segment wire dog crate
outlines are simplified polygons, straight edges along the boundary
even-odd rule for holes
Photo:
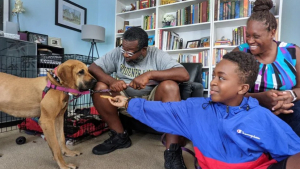
[[[90,95],[84,95],[80,97],[69,103],[68,108],[65,114],[64,126],[65,136],[68,144],[75,144],[85,140],[91,137],[99,135],[108,129],[107,125],[100,117],[98,113],[95,109],[93,105],[92,100]],[[48,71],[53,69],[65,61],[71,59],[78,60],[88,65],[89,65],[97,58],[92,58],[87,56],[75,54],[66,54],[62,55],[45,55],[23,56],[19,58],[15,57],[0,57],[0,72],[11,74],[21,77],[35,77],[46,76]],[[38,118],[16,118],[8,115],[3,112],[0,112],[0,126],[1,132],[6,131],[10,131],[16,129],[25,130],[25,132],[32,134],[42,134],[42,130],[38,124]],[[74,99],[73,96],[70,96],[70,101]],[[18,124],[18,127],[15,126]]]

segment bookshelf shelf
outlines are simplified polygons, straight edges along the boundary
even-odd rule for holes
[[[156,8],[157,7],[150,7],[148,8],[142,9],[131,11],[126,12],[118,13],[115,15],[117,16],[125,18],[128,17],[132,17],[141,16],[143,14],[147,13],[151,13],[155,12]]]
[[[151,29],[147,30],[145,30],[148,34],[151,33],[149,34],[154,34],[155,33],[155,29]],[[124,33],[116,33],[116,37],[122,37]]]
[[[193,53],[202,51],[211,49],[208,47],[200,47],[202,48],[197,48],[185,49],[171,50],[166,50],[166,52],[168,52],[169,54],[176,53],[174,54],[183,53]]]
[[[146,30],[149,36],[151,35],[155,35],[155,46],[159,48],[162,45],[158,42],[163,39],[161,34],[165,32],[171,32],[167,35],[174,33],[171,37],[177,34],[183,41],[182,49],[166,50],[170,48],[164,48],[167,53],[174,58],[178,58],[179,54],[186,55],[193,55],[201,52],[207,54],[208,52],[208,57],[207,59],[208,65],[203,67],[203,71],[208,72],[208,82],[207,89],[204,90],[208,97],[210,88],[209,83],[211,80],[211,75],[215,66],[213,62],[217,61],[214,56],[219,49],[221,51],[226,50],[228,53],[238,46],[215,46],[215,41],[219,40],[223,37],[232,40],[233,36],[234,30],[241,26],[245,26],[249,17],[245,17],[233,19],[219,20],[215,20],[215,14],[219,15],[219,12],[214,10],[218,7],[218,3],[235,1],[236,0],[183,0],[175,0],[179,2],[170,4],[160,5],[162,0],[156,0],[156,6],[144,9],[120,13],[124,7],[136,2],[137,0],[116,0],[116,9],[115,32],[124,28],[124,21],[129,21],[129,26],[139,26],[143,23],[142,16],[151,15],[155,14],[154,21],[155,19],[155,29]],[[177,26],[163,27],[163,16],[169,13],[176,14],[176,17],[181,16],[177,13],[182,10],[186,11],[188,7],[198,7],[199,3],[199,10],[201,6],[200,4],[204,5],[204,1],[209,1],[208,5],[206,9],[209,18],[208,22],[189,22],[195,24],[180,24],[176,23]],[[281,33],[282,5],[284,0],[274,0],[276,5],[275,8],[275,18],[279,20],[277,31],[278,29],[278,40],[280,40]],[[194,40],[198,40],[205,37],[209,37],[209,47],[202,47],[186,49],[187,43]],[[115,33],[115,37],[120,39],[124,33]],[[249,0],[238,0],[244,2]],[[204,17],[199,15],[198,19]]]
[[[221,45],[219,46],[215,46],[212,48],[217,49],[231,49],[231,50],[237,47],[238,46],[229,46]]]
[[[196,3],[200,1],[198,0],[185,0],[187,1],[183,1],[169,4],[162,5],[158,5],[158,9],[161,9],[167,11],[174,11],[174,9],[177,9],[175,10],[183,8],[189,5],[195,4]]]
[[[188,31],[194,31],[199,30],[210,29],[210,22],[206,22],[204,23],[200,23],[185,25],[178,26],[168,27],[158,28],[160,31],[160,29],[164,30],[185,31],[185,32]]]

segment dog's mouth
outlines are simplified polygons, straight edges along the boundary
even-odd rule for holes
[[[79,84],[78,89],[80,92],[87,91],[90,89],[93,89],[97,82],[97,80],[95,79],[91,79],[90,81],[84,82]]]

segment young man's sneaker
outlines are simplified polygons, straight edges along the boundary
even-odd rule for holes
[[[112,130],[110,130],[110,134],[109,132],[110,138],[104,141],[104,143],[98,145],[93,148],[92,152],[97,155],[101,155],[109,153],[117,149],[123,148],[127,148],[131,146],[131,141],[129,137],[127,132],[125,130],[124,133],[116,133],[116,131]]]
[[[182,151],[180,146],[178,145],[180,144],[171,144],[169,148],[170,149],[165,150],[164,155],[165,162],[164,165],[165,169],[186,169],[186,168],[182,155]]]

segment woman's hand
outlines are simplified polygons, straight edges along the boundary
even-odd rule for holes
[[[260,96],[261,97],[257,98],[262,106],[263,106],[271,110],[275,107],[274,106],[278,104],[278,101],[284,101],[284,96],[277,97],[280,95],[278,93],[282,91],[272,90],[267,90],[269,91],[262,92],[261,91]],[[276,107],[277,109],[281,107],[282,104]]]
[[[293,102],[292,104],[293,98],[290,92],[288,91],[282,91],[284,92],[273,93],[273,96],[276,98],[273,100],[278,100],[277,104],[276,105],[272,107],[272,111],[275,115],[282,114],[280,113],[286,114],[293,113],[293,110],[290,110],[291,107],[294,106]]]
[[[128,100],[128,98],[124,96],[119,95],[119,96],[114,97],[110,98],[108,98],[109,101],[112,105],[120,108],[125,107],[126,104]]]

